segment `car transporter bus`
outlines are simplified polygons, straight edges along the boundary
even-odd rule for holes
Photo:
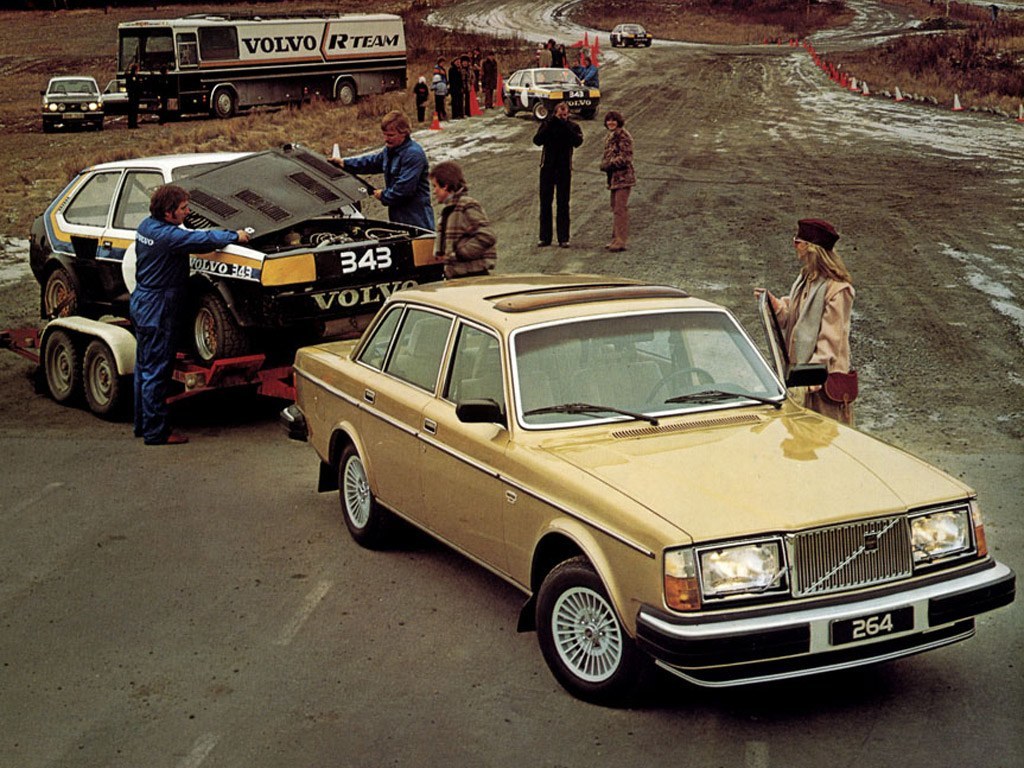
[[[158,112],[169,120],[181,115],[207,113],[224,119],[253,106],[296,104],[311,98],[333,99],[348,105],[361,96],[406,88],[406,45],[402,19],[397,15],[383,14],[291,18],[196,14],[174,19],[133,21],[118,24],[118,68],[123,77],[131,69],[137,70],[140,110]]]

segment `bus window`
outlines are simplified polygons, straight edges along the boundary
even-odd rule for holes
[[[239,58],[237,31],[235,27],[204,27],[199,30],[199,49],[203,60],[227,60]]]
[[[195,33],[181,33],[176,36],[177,42],[179,67],[193,67],[198,65],[198,47]]]

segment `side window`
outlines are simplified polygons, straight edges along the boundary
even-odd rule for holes
[[[504,412],[505,401],[503,391],[500,348],[498,339],[490,334],[468,325],[461,325],[452,357],[452,363],[443,394],[445,398],[455,403],[479,399],[489,399],[499,404]]]
[[[402,313],[402,307],[393,307],[374,329],[371,336],[359,354],[358,361],[378,370],[382,369],[387,352]]]
[[[114,215],[113,227],[119,229],[136,229],[143,220],[148,216],[150,199],[153,190],[163,183],[162,175],[155,172],[146,172],[132,171],[127,174]]]
[[[407,313],[396,338],[394,350],[385,367],[385,371],[412,384],[432,392],[435,388],[445,348],[452,322],[451,318],[417,309],[410,309]]]
[[[178,52],[179,67],[194,67],[198,65],[198,45],[195,33],[179,33],[176,37]]]
[[[64,211],[64,217],[68,223],[81,225],[102,227],[106,225],[114,194],[121,176],[121,171],[105,173],[99,173],[91,178],[80,188]]]
[[[238,59],[239,55],[237,32],[234,27],[204,27],[199,30],[199,48],[201,57],[204,61]]]

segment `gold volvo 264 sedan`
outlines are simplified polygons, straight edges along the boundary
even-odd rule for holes
[[[292,437],[310,440],[321,460],[320,490],[338,489],[345,523],[359,545],[383,547],[396,517],[404,518],[519,587],[528,596],[518,627],[537,631],[542,652],[557,681],[581,699],[609,704],[623,701],[651,661],[700,686],[724,686],[793,677],[887,660],[954,643],[974,635],[974,616],[1013,601],[1016,575],[989,555],[975,492],[947,474],[895,448],[797,406],[786,388],[822,382],[822,366],[776,370],[727,310],[674,288],[592,276],[531,276],[471,278],[404,290],[392,295],[361,339],[300,348],[295,361],[296,402],[281,415]]]

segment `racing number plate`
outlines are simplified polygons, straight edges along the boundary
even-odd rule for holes
[[[913,607],[905,607],[881,613],[850,619],[838,620],[830,622],[830,644],[834,646],[912,630],[914,626]]]

